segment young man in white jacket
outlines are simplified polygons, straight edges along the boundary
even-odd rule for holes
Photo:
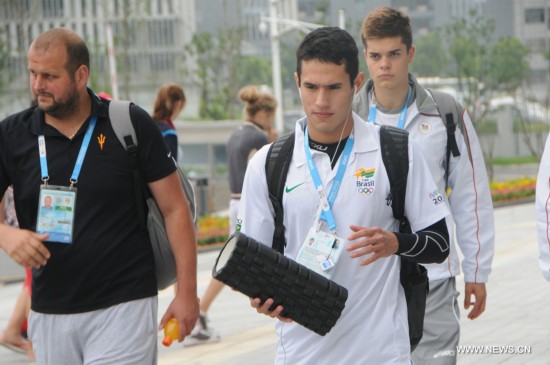
[[[547,139],[544,151],[540,163],[536,188],[536,218],[538,238],[539,248],[539,263],[542,273],[546,280],[550,281],[550,134]]]
[[[371,78],[355,97],[354,110],[364,119],[377,124],[397,126],[408,131],[410,138],[419,145],[440,191],[446,191],[452,215],[447,217],[447,225],[453,242],[452,231],[456,230],[456,241],[464,257],[462,267],[465,277],[464,309],[474,308],[468,313],[468,318],[473,320],[483,313],[486,303],[486,283],[490,274],[494,248],[494,229],[493,210],[488,179],[480,146],[470,118],[465,111],[459,117],[458,125],[454,134],[460,155],[455,157],[451,154],[447,188],[446,184],[447,144],[447,129],[434,101],[428,92],[418,84],[408,69],[414,58],[415,49],[412,43],[412,30],[409,17],[397,10],[387,7],[374,9],[364,20],[361,33],[368,70]],[[447,260],[440,264],[427,264],[430,283],[424,326],[424,336],[413,354],[414,364],[456,364],[456,347],[459,342],[460,322],[455,277],[460,274],[460,263],[457,248],[453,243]]]

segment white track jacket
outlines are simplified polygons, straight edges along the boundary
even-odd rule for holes
[[[539,247],[539,266],[545,278],[550,281],[550,201],[550,134],[547,139],[540,165],[537,179],[536,192],[536,219]]]
[[[437,280],[456,276],[460,274],[460,261],[455,242],[459,245],[463,257],[462,266],[465,282],[474,283],[486,283],[491,270],[491,266],[494,253],[494,223],[492,202],[487,174],[482,153],[476,133],[468,114],[464,111],[462,117],[463,121],[456,127],[455,136],[461,156],[451,158],[448,184],[451,191],[448,200],[452,216],[447,216],[446,220],[451,241],[449,257],[443,263],[425,265],[428,270],[430,280]],[[406,120],[404,128],[421,149],[440,192],[445,192],[445,173],[447,132],[446,127],[431,96],[426,90],[419,85],[414,77],[409,74],[409,80],[416,96],[415,101],[408,106]],[[368,120],[369,104],[374,84],[370,79],[356,96],[353,105],[353,110],[361,116],[364,120]],[[376,123],[386,124],[381,113],[377,113]]]

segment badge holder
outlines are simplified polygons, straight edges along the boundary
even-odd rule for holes
[[[68,244],[73,243],[74,220],[74,216],[76,197],[76,188],[48,185],[41,185],[40,190],[38,211],[36,232],[40,234],[49,233],[48,242],[58,242]]]

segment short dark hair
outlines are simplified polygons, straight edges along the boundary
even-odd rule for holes
[[[296,51],[298,81],[301,77],[302,61],[318,60],[318,61],[340,65],[344,64],[350,79],[350,84],[353,84],[358,74],[359,70],[358,48],[354,39],[347,31],[336,27],[323,27],[314,30],[306,35]]]
[[[361,39],[366,50],[368,39],[373,39],[400,36],[403,44],[406,46],[407,52],[411,49],[413,39],[411,21],[409,17],[402,12],[396,9],[388,7],[378,7],[368,14],[363,21],[361,31]]]
[[[75,32],[67,28],[53,28],[39,35],[33,42],[31,46],[39,49],[46,50],[55,44],[60,43],[64,45],[67,52],[67,62],[65,68],[73,78],[77,69],[82,65],[86,66],[89,70],[90,66],[90,57],[88,47],[82,38]]]

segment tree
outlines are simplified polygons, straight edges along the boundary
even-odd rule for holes
[[[272,82],[271,67],[270,59],[268,57],[248,56],[249,57],[240,56],[237,60],[237,64],[235,78],[236,84],[240,87],[253,84],[256,85],[271,85]]]
[[[441,35],[437,30],[433,32],[427,33],[417,38],[417,40],[414,45],[415,47],[415,59],[411,66],[411,72],[418,76],[424,77],[443,76],[448,68],[449,60],[445,52]]]
[[[201,98],[199,112],[199,117],[204,118],[218,120],[235,117],[237,106],[235,102],[239,87],[235,85],[235,67],[239,63],[235,62],[241,57],[240,46],[242,39],[242,30],[233,28],[219,32],[217,38],[208,32],[195,33],[190,44],[184,48],[185,59],[193,58],[196,68],[183,70],[184,74],[201,88]]]
[[[467,18],[458,19],[454,17],[452,22],[445,27],[446,42],[449,46],[448,50],[452,61],[450,75],[457,78],[459,91],[479,133],[485,135],[486,142],[482,146],[489,177],[493,178],[493,168],[492,161],[493,157],[496,120],[488,118],[491,105],[491,100],[500,92],[504,91],[510,94],[516,91],[528,75],[528,65],[525,61],[527,54],[520,42],[514,39],[502,39],[495,44],[491,41],[494,37],[494,20],[485,18],[472,9]]]
[[[530,66],[526,59],[529,53],[529,49],[525,46],[515,37],[506,37],[498,40],[492,49],[490,62],[488,83],[487,87],[502,91],[512,96],[529,75]]]

